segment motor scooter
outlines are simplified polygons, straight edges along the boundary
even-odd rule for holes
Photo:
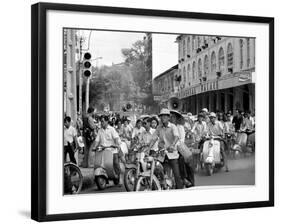
[[[119,184],[119,175],[117,175],[114,169],[113,160],[113,156],[114,154],[113,149],[114,149],[118,148],[116,146],[112,146],[106,147],[102,146],[98,147],[95,153],[94,166],[94,178],[96,183],[99,190],[104,190],[109,182],[109,180],[113,180],[114,184],[117,185]]]
[[[203,148],[202,152],[201,157],[202,168],[206,170],[207,174],[207,175],[211,176],[213,173],[215,168],[219,169],[223,167],[224,165],[224,161],[221,150],[222,139],[219,137],[211,137],[205,139],[203,144]]]
[[[146,171],[146,164],[143,160],[145,156],[146,155],[147,155],[149,150],[148,146],[142,145],[135,145],[131,150],[131,152],[129,158],[126,162],[125,167],[124,181],[125,187],[127,191],[134,191],[135,189],[135,187],[136,181],[140,173]]]

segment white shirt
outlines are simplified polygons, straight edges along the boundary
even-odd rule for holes
[[[101,128],[98,132],[95,141],[99,143],[97,144],[105,147],[113,146],[115,146],[117,141],[118,146],[119,144],[120,146],[121,141],[118,134],[114,128],[112,126],[108,125],[106,129]],[[117,152],[117,148],[116,150],[112,150],[115,152]]]
[[[72,126],[71,126],[68,128],[64,127],[64,146],[66,146],[69,144],[67,143],[72,143],[77,134],[76,129]]]
[[[155,132],[154,133],[154,138],[157,138],[158,136],[159,140],[158,144],[160,144],[164,143],[164,147],[166,148],[170,147],[173,143],[176,137],[180,137],[179,136],[178,128],[173,124],[169,122],[166,128],[162,125],[159,125]],[[170,159],[177,159],[179,156],[178,151],[173,151],[175,152],[169,152],[167,153],[167,157]]]
[[[180,143],[184,143],[185,141],[185,130],[183,125],[179,125],[179,123],[177,126],[179,134],[179,141]]]
[[[140,127],[140,128],[135,127],[133,130],[132,134],[132,138],[137,137],[135,136],[140,136],[145,130],[145,128],[144,127]]]
[[[204,121],[203,120],[201,124],[200,125],[199,121],[196,121],[191,131],[191,132],[195,134],[195,138],[197,142],[198,141],[200,140],[202,136],[206,135],[208,130],[207,127],[207,123]]]

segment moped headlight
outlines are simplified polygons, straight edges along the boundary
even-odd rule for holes
[[[151,163],[148,162],[146,166],[147,166],[147,169],[151,169]]]

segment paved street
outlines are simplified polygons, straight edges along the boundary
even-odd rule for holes
[[[204,172],[200,172],[195,175],[196,186],[202,186],[225,185],[255,185],[255,159],[254,155],[245,157],[234,160],[229,160],[229,166],[230,172],[225,172],[223,168],[221,171],[215,173],[211,176],[207,176]],[[106,190],[100,192],[95,185],[85,189],[80,193],[96,193],[115,192],[126,191],[124,186],[120,187],[117,187],[111,182]]]

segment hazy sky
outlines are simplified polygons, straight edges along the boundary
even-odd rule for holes
[[[122,48],[130,48],[134,42],[138,40],[142,40],[145,35],[144,33],[126,32],[104,31],[98,31],[94,30],[91,32],[90,43],[90,51],[94,58],[101,57],[103,58],[93,62],[94,66],[109,65],[116,64],[120,63],[124,61],[121,51]],[[153,56],[153,78],[176,64],[178,59],[178,48],[176,42],[175,44],[176,35],[162,34],[153,34],[153,50],[152,54]],[[85,47],[89,46],[88,45],[88,39],[90,32],[86,30],[79,32],[84,36],[88,38],[85,43]]]

